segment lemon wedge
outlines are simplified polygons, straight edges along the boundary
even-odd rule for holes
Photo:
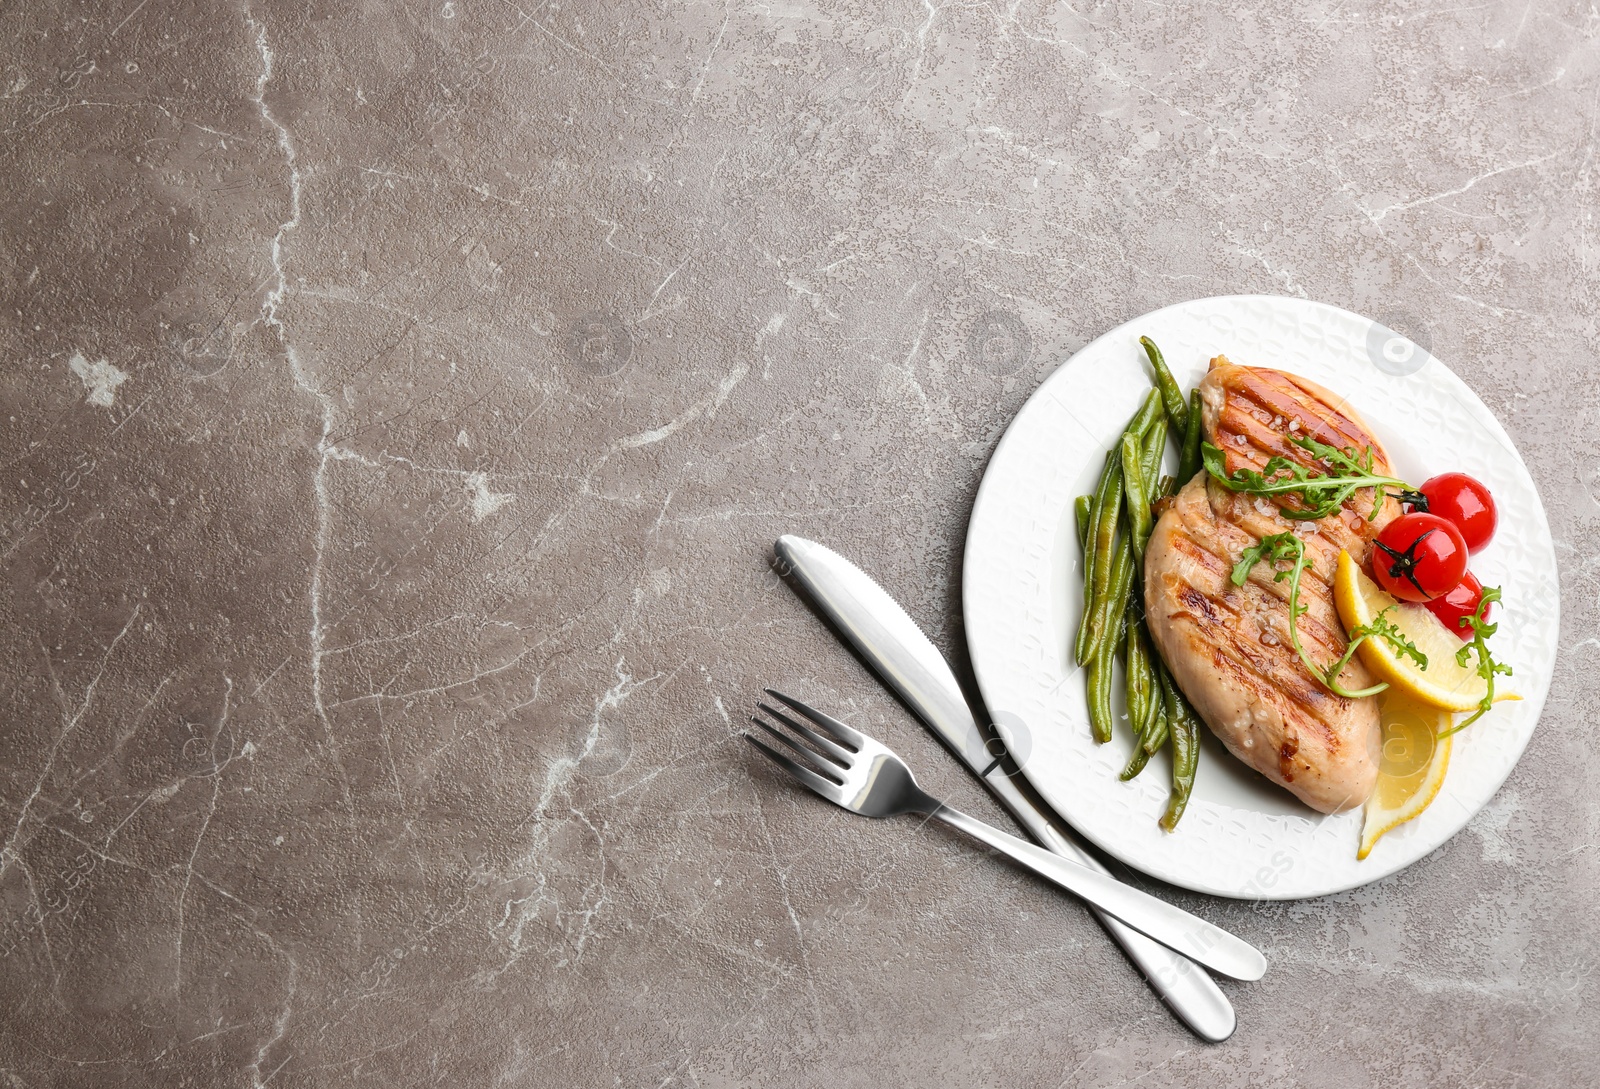
[[[1451,712],[1419,702],[1393,688],[1378,696],[1383,736],[1378,778],[1365,807],[1358,859],[1366,859],[1380,837],[1424,811],[1439,793],[1447,770],[1454,737],[1442,736],[1452,722]]]
[[[1341,552],[1335,574],[1334,601],[1346,631],[1369,624],[1376,615],[1391,607],[1386,618],[1427,657],[1426,670],[1407,657],[1398,656],[1390,643],[1382,638],[1363,639],[1357,651],[1366,666],[1392,689],[1426,706],[1452,712],[1476,711],[1486,692],[1486,683],[1473,668],[1458,665],[1456,655],[1463,645],[1425,606],[1398,601],[1362,572],[1348,552]],[[1510,694],[1497,694],[1496,700],[1521,698]]]

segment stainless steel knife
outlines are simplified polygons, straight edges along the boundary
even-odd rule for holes
[[[1066,836],[1048,813],[1016,786],[978,724],[946,660],[906,612],[864,572],[828,548],[799,536],[783,535],[774,546],[782,566],[804,586],[821,609],[926,725],[967,765],[1036,840],[1050,851],[1106,874],[1106,868]],[[1199,1036],[1214,1043],[1227,1039],[1236,1027],[1236,1015],[1228,999],[1203,967],[1097,910],[1101,922],[1172,1010]]]

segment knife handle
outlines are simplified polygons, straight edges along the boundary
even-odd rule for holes
[[[1236,1015],[1230,1001],[1207,972],[1188,958],[1138,931],[1098,908],[1093,908],[1097,918],[1134,963],[1149,984],[1180,1019],[1196,1034],[1211,1042],[1220,1042],[1229,1038],[1237,1027]],[[1041,835],[1029,827],[1029,832],[1038,835],[1042,844],[1056,853],[1076,860],[1103,873],[1110,873],[1100,862],[1043,821],[1047,833]]]
[[[992,827],[942,803],[930,815],[962,831],[1050,881],[1155,938],[1220,973],[1245,981],[1259,980],[1266,970],[1266,960],[1259,950],[1229,932],[1178,907],[1097,871]]]
[[[1091,904],[1091,910],[1174,1014],[1199,1036],[1212,1043],[1228,1039],[1236,1029],[1237,1019],[1231,1002],[1204,968]],[[980,778],[996,798],[1036,841],[1051,851],[1104,874],[1111,873],[1100,861],[1061,831],[1004,773],[999,770]]]
[[[1206,970],[1178,952],[1150,938],[1100,909],[1090,906],[1097,918],[1175,1015],[1194,1032],[1211,1043],[1227,1040],[1237,1028],[1237,1018],[1230,1001]],[[991,792],[1036,841],[1052,851],[1105,874],[1111,873],[1098,859],[1063,832],[999,768],[995,773],[980,777]]]

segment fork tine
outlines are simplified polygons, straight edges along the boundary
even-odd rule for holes
[[[837,782],[842,780],[843,774],[839,767],[812,750],[800,745],[792,738],[757,716],[751,716],[749,720],[785,746],[786,750],[802,758],[802,765],[831,780]]]
[[[827,731],[840,740],[858,750],[862,747],[865,740],[862,735],[841,721],[817,710],[800,701],[768,687],[766,692]]]
[[[743,734],[746,740],[816,793],[831,801],[841,804],[843,796],[838,785],[802,765],[750,734]],[[783,736],[775,731],[770,731],[779,736]]]
[[[758,707],[811,742],[842,766],[848,768],[853,764],[855,754],[832,740],[766,703],[758,701]]]

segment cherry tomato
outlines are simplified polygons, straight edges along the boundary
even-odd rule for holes
[[[1497,527],[1498,516],[1496,507],[1487,486],[1465,473],[1452,472],[1438,475],[1423,483],[1419,489],[1426,502],[1417,505],[1416,509],[1439,516],[1453,523],[1459,531],[1470,553],[1477,553],[1490,541]]]
[[[1475,615],[1482,597],[1482,584],[1469,570],[1454,588],[1444,595],[1424,603],[1427,608],[1449,629],[1465,642],[1472,638],[1472,629],[1465,618]],[[1494,609],[1491,605],[1484,618]]]
[[[1377,538],[1372,556],[1374,575],[1380,586],[1398,599],[1413,602],[1424,602],[1446,594],[1461,582],[1466,570],[1468,551],[1459,530],[1450,522],[1435,514],[1415,512],[1402,515],[1384,527]]]

